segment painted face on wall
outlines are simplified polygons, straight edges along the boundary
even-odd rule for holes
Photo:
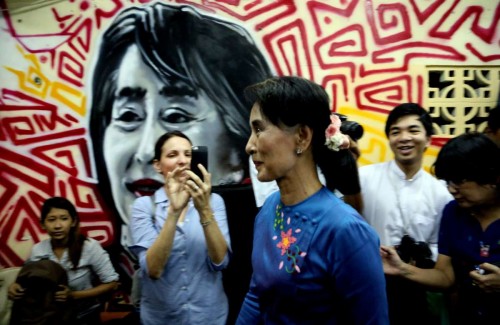
[[[280,178],[286,176],[287,172],[292,169],[297,159],[295,152],[296,146],[296,138],[292,130],[282,129],[268,121],[262,114],[258,104],[253,105],[250,116],[251,134],[246,146],[246,152],[250,155],[257,171],[257,177],[259,181],[266,182],[275,180]]]
[[[214,104],[202,89],[195,89],[186,83],[174,80],[167,84],[158,77],[151,68],[143,62],[137,46],[133,45],[128,48],[119,67],[110,123],[105,131],[103,153],[115,205],[125,223],[128,223],[129,209],[134,199],[143,195],[149,195],[163,183],[163,178],[153,168],[154,145],[157,138],[167,131],[180,130],[190,138],[194,145],[206,145],[209,151],[209,171],[212,175],[213,185],[224,184],[226,175],[234,175],[234,165],[240,165],[234,150],[230,144],[228,135]]]
[[[419,119],[418,115],[408,115],[400,118],[389,127],[389,136],[388,134],[390,147],[394,154],[396,162],[401,165],[410,165],[417,164],[421,165],[424,153],[429,144],[430,140],[426,133],[425,127]]]

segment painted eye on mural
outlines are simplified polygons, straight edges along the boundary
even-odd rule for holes
[[[112,123],[126,131],[132,131],[137,128],[142,124],[146,117],[142,110],[138,110],[137,108],[131,107],[123,107],[114,110],[113,119]]]
[[[123,110],[119,116],[114,119],[124,122],[137,122],[142,121],[145,119],[144,118],[138,115],[135,111],[131,110]]]
[[[160,120],[166,123],[173,124],[189,123],[190,122],[196,120],[196,117],[190,113],[183,109],[178,107],[171,107],[160,111]]]

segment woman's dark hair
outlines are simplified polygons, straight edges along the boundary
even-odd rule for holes
[[[43,224],[46,218],[49,213],[53,208],[62,209],[68,211],[68,212],[75,224],[70,230],[68,237],[68,244],[67,242],[69,256],[71,261],[73,265],[73,269],[77,269],[82,252],[84,242],[87,238],[84,234],[80,233],[80,222],[78,214],[75,207],[68,199],[61,197],[51,197],[46,200],[42,206],[41,211],[41,223]]]
[[[144,62],[166,83],[180,81],[195,89],[202,89],[215,104],[215,108],[226,129],[233,144],[240,156],[244,172],[248,175],[248,157],[245,152],[245,146],[250,133],[248,122],[250,110],[241,99],[245,87],[269,77],[271,72],[266,60],[246,30],[238,25],[205,15],[188,6],[174,6],[161,3],[155,3],[151,5],[129,8],[120,13],[103,35],[100,45],[96,63],[93,71],[89,127],[100,190],[104,197],[111,197],[111,190],[103,153],[103,141],[106,128],[110,123],[119,69],[123,57],[130,45],[136,45]]]
[[[257,103],[263,115],[273,124],[279,127],[281,123],[289,127],[298,125],[309,126],[313,132],[311,145],[314,160],[321,170],[326,180],[326,187],[333,191],[337,189],[345,195],[356,194],[360,192],[360,186],[357,167],[355,159],[349,150],[331,151],[325,144],[325,131],[331,122],[330,118],[331,114],[328,94],[321,86],[304,78],[292,76],[271,78],[246,88],[245,95],[249,103]]]
[[[423,125],[425,129],[427,138],[433,136],[432,119],[429,113],[423,108],[419,105],[415,103],[404,103],[395,107],[389,114],[386,123],[385,128],[385,132],[386,136],[389,136],[390,127],[400,118],[406,116],[411,115],[415,115],[419,116],[419,120]]]
[[[188,136],[186,136],[183,132],[175,130],[174,131],[170,131],[164,134],[158,138],[155,144],[154,155],[154,160],[160,160],[162,148],[165,142],[171,138],[175,137],[179,137],[183,138],[187,140],[192,144],[192,143]]]
[[[449,181],[460,182],[465,180],[477,182],[479,184],[492,184],[499,185],[500,181],[500,148],[490,139],[485,134],[473,132],[460,135],[448,141],[441,149],[433,166],[434,172],[437,178]]]

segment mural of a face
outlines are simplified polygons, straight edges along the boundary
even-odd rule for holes
[[[154,143],[159,136],[170,130],[180,130],[192,139],[194,144],[209,146],[210,171],[215,184],[224,183],[227,175],[240,164],[235,154],[230,153],[235,150],[228,141],[228,136],[213,103],[201,89],[194,89],[182,82],[173,82],[166,84],[155,75],[154,71],[143,62],[137,46],[131,45],[125,54],[118,70],[117,84],[110,122],[105,132],[103,152],[114,200],[121,215],[128,216],[128,208],[136,197],[150,194],[161,185],[162,179],[153,169],[151,164],[154,154]],[[230,156],[234,157],[231,164]]]
[[[247,123],[250,109],[243,100],[243,90],[246,86],[262,80],[271,74],[263,56],[245,30],[237,25],[200,14],[192,8],[156,3],[150,6],[128,8],[119,15],[103,34],[93,72],[89,126],[101,194],[112,204],[126,226],[128,222],[130,206],[135,198],[142,195],[149,195],[162,184],[163,180],[152,167],[154,141],[163,133],[173,130],[180,130],[188,136],[194,145],[208,146],[209,166],[213,186],[241,183],[248,174],[248,160],[244,148],[250,131]]]

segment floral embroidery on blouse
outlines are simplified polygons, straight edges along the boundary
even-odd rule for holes
[[[276,206],[276,212],[274,222],[274,231],[280,233],[280,239],[276,246],[281,252],[282,259],[279,264],[280,271],[284,267],[286,272],[291,273],[295,272],[299,273],[302,271],[298,265],[299,259],[304,257],[308,254],[300,250],[299,246],[294,243],[298,240],[291,233],[299,234],[301,231],[300,227],[294,230],[290,227],[287,231],[284,231],[285,225],[285,216],[282,210],[282,205],[281,203]],[[290,225],[291,220],[289,216],[286,219],[286,225]],[[277,240],[279,235],[274,235],[272,240]]]

